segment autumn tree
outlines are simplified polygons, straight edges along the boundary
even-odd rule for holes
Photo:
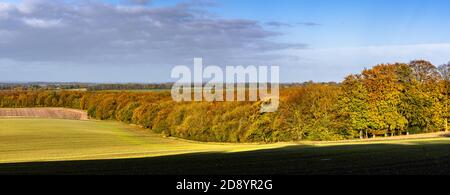
[[[402,111],[408,122],[409,129],[416,133],[424,131],[426,132],[431,131],[437,131],[442,129],[443,127],[444,104],[442,103],[443,97],[440,88],[440,76],[435,66],[427,61],[419,60],[417,61],[413,61],[408,64],[409,70],[401,72],[405,79],[404,88],[402,107]]]
[[[369,108],[368,119],[368,128],[371,129],[373,134],[385,134],[389,133],[392,135],[403,132],[407,124],[407,120],[400,112],[399,108],[401,101],[402,86],[399,82],[399,78],[397,72],[398,64],[382,64],[374,67],[372,69],[364,70],[362,74],[363,82],[367,90]]]
[[[362,80],[361,75],[349,75],[342,84],[342,89],[343,93],[339,101],[339,112],[341,117],[343,117],[345,124],[348,129],[350,134],[354,137],[359,134],[359,138],[363,138],[363,132],[369,130],[369,110],[368,93],[366,88]]]
[[[450,62],[446,64],[444,64],[438,67],[438,70],[442,79],[441,86],[442,84],[442,93],[444,96],[443,102],[444,108],[444,125],[445,131],[449,131],[449,127],[450,109],[450,105],[449,107],[450,102],[449,98],[450,90]]]

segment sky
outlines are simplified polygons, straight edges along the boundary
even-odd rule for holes
[[[205,65],[260,66],[279,65],[281,82],[328,81],[342,81],[346,75],[355,73],[380,63],[406,62],[416,59],[426,59],[437,65],[450,62],[450,1],[445,0],[239,0],[53,0],[0,0],[0,82],[28,81],[75,82],[144,82],[149,83],[174,81],[170,77],[171,69],[177,65],[192,65],[194,57],[202,57]]]

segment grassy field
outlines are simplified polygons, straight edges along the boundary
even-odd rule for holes
[[[115,122],[95,121],[84,121],[49,119],[0,119],[0,163],[15,162],[70,160],[109,159],[140,157],[147,157],[178,154],[200,152],[233,152],[271,148],[283,146],[287,144],[260,145],[250,144],[206,144],[168,138],[152,133],[146,130]]]
[[[240,174],[267,174],[271,175],[284,174],[450,174],[450,138],[436,135],[397,140],[379,140],[367,142],[319,142],[264,144],[229,144],[199,143],[162,137],[144,130],[116,122],[60,120],[56,119],[0,119],[0,174]]]

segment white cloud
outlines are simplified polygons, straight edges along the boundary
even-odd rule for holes
[[[337,48],[316,49],[312,49],[290,50],[286,52],[290,55],[298,56],[306,62],[311,62],[330,66],[371,66],[380,63],[405,62],[419,58],[428,59],[437,63],[443,63],[450,59],[450,44],[446,43],[440,44],[424,44],[402,45],[373,46],[361,47]],[[359,65],[355,64],[359,62]]]
[[[26,0],[18,4],[0,3],[0,64],[8,69],[0,70],[1,75],[9,80],[41,80],[94,81],[168,81],[171,67],[182,64],[189,65],[194,57],[203,57],[206,65],[281,65],[281,80],[285,82],[314,80],[319,81],[341,80],[350,73],[357,73],[363,69],[379,63],[404,62],[419,58],[427,59],[438,65],[450,60],[450,44],[427,44],[315,49],[300,43],[282,43],[274,41],[281,33],[273,30],[278,28],[266,28],[267,24],[245,19],[228,19],[213,15],[204,8],[205,4],[185,3],[167,7],[141,6],[147,1],[139,1],[135,4],[112,5],[95,1],[79,1],[70,3],[66,1],[36,0]],[[284,24],[274,21],[271,26],[279,26]],[[305,22],[303,25],[314,25]]]
[[[9,12],[15,7],[12,4],[8,3],[6,3],[0,2],[0,20],[9,18]]]
[[[18,9],[20,13],[25,14],[32,14],[34,10],[35,10],[37,5],[38,5],[43,2],[40,0],[34,0],[36,1],[30,0],[23,0],[17,7],[17,11]]]
[[[35,18],[26,18],[22,21],[27,25],[31,27],[38,28],[50,28],[62,26],[62,23],[60,19],[52,19],[48,20]]]
[[[444,43],[440,44],[423,44],[401,45],[372,46],[362,47],[334,48],[310,49],[292,49],[279,52],[291,57],[289,61],[283,62],[288,65],[286,69],[299,73],[296,79],[304,81],[308,80],[321,81],[341,81],[347,75],[353,73],[358,73],[365,68],[369,68],[375,65],[383,63],[408,62],[417,59],[423,59],[428,60],[437,65],[445,63],[450,60],[450,43]]]
[[[13,5],[10,3],[8,3],[0,2],[0,12],[5,12],[10,10],[13,9]]]
[[[219,64],[225,64],[232,58],[236,59],[249,58],[262,52],[301,46],[301,44],[285,44],[271,41],[271,38],[281,35],[280,33],[265,29],[258,21],[241,19],[225,19],[208,14],[205,9],[194,4],[184,3],[166,7],[152,7],[136,5],[115,5],[103,3],[96,1],[82,1],[75,4],[59,1],[42,0],[38,1],[25,1],[8,12],[11,16],[1,27],[5,30],[17,33],[17,38],[7,44],[0,45],[0,58],[8,58],[19,61],[62,61],[75,62],[81,66],[94,64],[98,62],[110,61],[110,66],[128,64],[151,64],[168,66],[188,62],[194,57],[201,56]],[[125,56],[137,56],[131,60]],[[26,27],[40,28],[38,31]]]
[[[215,16],[207,11],[209,5],[200,3],[196,1],[188,1],[172,6],[162,7],[142,6],[150,1],[135,1],[130,4],[113,5],[99,1],[26,0],[16,4],[1,4],[2,13],[10,16],[1,21],[2,36],[8,34],[15,38],[8,38],[4,36],[0,38],[0,59],[8,59],[15,65],[23,68],[10,69],[14,76],[33,80],[40,79],[29,74],[34,71],[22,71],[24,74],[17,74],[18,70],[31,67],[26,64],[34,64],[33,68],[41,66],[40,70],[52,74],[61,74],[57,78],[73,78],[76,72],[85,73],[94,70],[98,71],[90,75],[93,79],[111,77],[116,74],[111,71],[124,74],[128,72],[134,75],[124,75],[125,78],[114,78],[118,80],[136,79],[145,74],[140,72],[125,71],[129,69],[140,70],[150,70],[146,73],[148,78],[163,81],[170,80],[170,68],[175,65],[186,64],[191,64],[194,57],[203,57],[208,64],[227,65],[235,65],[258,64],[266,61],[269,57],[262,54],[283,49],[305,46],[302,44],[280,43],[273,40],[282,34],[271,29],[266,29],[264,24],[254,20],[238,19],[228,19]],[[83,73],[76,75],[83,78]],[[278,59],[283,56],[273,56]],[[71,69],[75,71],[65,71]],[[109,72],[103,75],[105,71]]]

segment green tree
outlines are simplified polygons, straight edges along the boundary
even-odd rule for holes
[[[345,80],[342,85],[342,89],[343,93],[340,99],[339,104],[339,112],[342,118],[344,116],[344,121],[348,129],[350,130],[350,134],[354,137],[359,134],[360,138],[363,138],[363,132],[368,130],[369,126],[369,115],[368,94],[367,90],[364,85],[360,75],[349,75]]]

